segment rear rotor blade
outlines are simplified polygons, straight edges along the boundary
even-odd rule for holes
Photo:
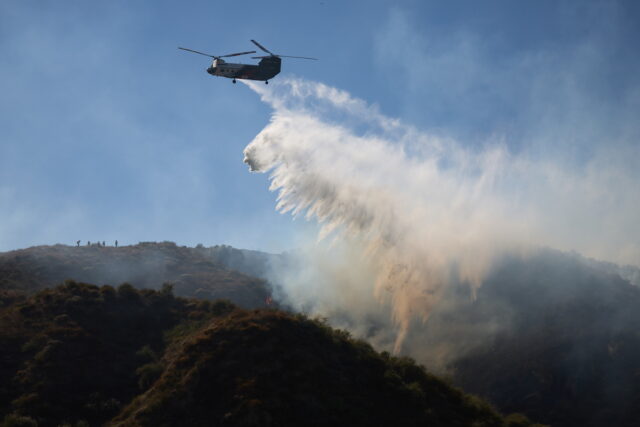
[[[256,53],[256,51],[246,51],[248,52],[243,52],[230,54],[219,56],[220,58],[225,57],[231,57],[236,56],[249,54]]]
[[[274,56],[282,57],[293,58],[304,59],[315,60],[319,60],[316,58],[308,57],[294,56],[280,55],[276,55]]]
[[[179,49],[195,53],[206,56],[214,58],[216,58],[216,56],[205,53],[190,49],[181,47],[178,47],[178,49]]]
[[[252,39],[251,38],[251,42],[252,42],[262,50],[267,53],[268,53],[273,56],[275,56],[275,55],[263,46],[256,41]]]

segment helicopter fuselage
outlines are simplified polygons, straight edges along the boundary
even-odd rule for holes
[[[206,71],[213,76],[217,76],[235,79],[243,79],[267,81],[277,75],[281,70],[281,59],[276,56],[262,58],[257,65],[233,63],[229,63],[221,59],[214,59],[211,66]]]

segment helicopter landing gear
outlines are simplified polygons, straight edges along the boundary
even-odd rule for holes
[[[265,84],[268,84],[268,82],[269,81],[265,80]]]
[[[236,80],[235,77],[232,81],[233,84],[236,84]]]

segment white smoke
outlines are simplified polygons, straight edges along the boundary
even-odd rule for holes
[[[398,351],[413,319],[426,320],[450,283],[466,283],[473,287],[479,286],[496,258],[504,253],[525,252],[538,246],[549,246],[612,261],[635,264],[640,262],[640,227],[635,223],[640,216],[640,193],[631,189],[639,176],[621,162],[612,163],[615,153],[571,167],[548,160],[512,155],[503,141],[488,142],[483,149],[470,149],[453,140],[435,136],[385,116],[374,107],[339,90],[317,83],[287,78],[269,86],[247,82],[274,110],[271,121],[245,149],[245,161],[254,172],[270,172],[271,190],[278,192],[277,210],[317,221],[321,227],[318,240],[331,243],[331,250],[310,250],[307,261],[309,274],[288,275],[283,284],[289,300],[299,308],[312,305],[318,313],[329,313],[332,308],[373,307],[372,294],[380,307],[388,307],[397,328],[394,349]]]

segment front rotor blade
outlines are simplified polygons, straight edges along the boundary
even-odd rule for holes
[[[315,60],[319,60],[316,58],[309,57],[293,56],[281,55],[276,55],[276,56],[280,57],[295,58],[304,59]]]
[[[231,57],[236,56],[249,54],[256,53],[256,51],[246,51],[248,52],[244,52],[229,54],[221,56],[219,57]]]
[[[252,39],[251,42],[252,42],[262,50],[267,53],[274,55],[274,54],[267,49],[256,41]]]
[[[215,58],[216,58],[216,56],[205,53],[190,49],[181,47],[178,47],[178,49],[179,49],[195,53],[210,57]]]

